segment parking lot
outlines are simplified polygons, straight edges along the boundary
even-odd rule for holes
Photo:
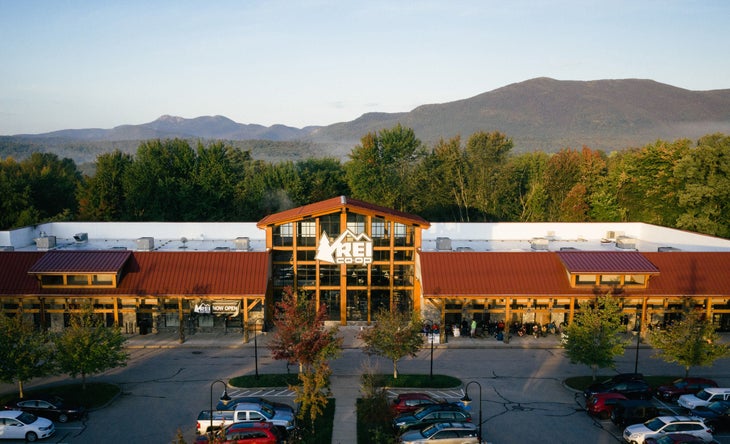
[[[454,347],[437,348],[433,356],[433,373],[459,377],[464,383],[477,382],[469,386],[472,414],[476,421],[481,411],[483,432],[487,441],[496,444],[521,444],[533,442],[590,443],[622,443],[621,431],[610,422],[595,419],[585,414],[583,396],[565,387],[562,382],[568,377],[590,374],[588,367],[570,363],[560,348]],[[187,346],[182,347],[132,349],[129,365],[90,379],[118,383],[123,393],[106,407],[90,413],[87,421],[58,424],[56,436],[42,442],[65,443],[172,443],[179,431],[188,443],[194,441],[197,414],[221,396],[221,385],[211,385],[216,379],[227,380],[235,376],[254,373],[254,350],[251,344],[240,346]],[[359,348],[347,348],[333,363],[332,390],[339,408],[350,409],[354,417],[354,402],[359,386],[359,376],[365,368],[374,368],[381,373],[391,373],[391,361],[366,356]],[[650,349],[641,349],[637,369],[646,375],[684,375],[683,368],[649,357]],[[725,359],[708,368],[693,369],[693,374],[714,379],[723,386],[730,386],[730,360]],[[429,350],[422,350],[416,358],[408,358],[399,362],[399,372],[428,374],[431,362]],[[258,366],[261,373],[286,373],[286,363],[271,360],[268,351],[259,343]],[[231,396],[256,395],[282,402],[294,402],[289,391],[238,390],[229,392]],[[617,362],[617,372],[634,371],[635,351],[629,350]],[[442,391],[441,396],[453,400],[460,398],[463,392],[459,389]],[[717,435],[715,439],[724,444],[730,444],[730,435]],[[31,381],[27,389],[53,381]],[[13,390],[13,386],[3,385],[2,390]],[[344,444],[349,441],[340,439],[337,443]]]

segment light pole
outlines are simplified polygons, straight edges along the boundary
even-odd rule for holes
[[[433,322],[428,319],[424,320],[428,323],[428,335],[427,337],[430,341],[430,379],[434,378],[433,377]]]
[[[464,391],[465,393],[461,400],[467,407],[471,401],[471,399],[468,395],[468,389],[471,384],[476,384],[479,388],[479,429],[478,433],[479,433],[478,437],[481,443],[482,439],[482,432],[481,434],[482,426],[482,388],[480,384],[476,381],[470,381],[465,387]]]
[[[210,390],[210,425],[209,432],[213,432],[213,388],[216,383],[222,383],[224,386],[224,390],[223,394],[219,399],[222,401],[227,402],[231,400],[227,393],[227,385],[224,381],[220,380],[215,380],[211,383]]]
[[[254,337],[255,359],[255,379],[259,379],[258,362],[258,357],[257,336],[257,329],[256,327],[258,323],[261,319],[257,317],[254,321]],[[263,325],[263,320],[262,322],[262,327]]]
[[[638,309],[637,311],[637,320],[636,322],[638,326],[636,333],[637,339],[636,343],[635,360],[635,364],[634,373],[638,373],[639,348],[639,347],[641,336],[641,325],[639,320],[638,319]]]

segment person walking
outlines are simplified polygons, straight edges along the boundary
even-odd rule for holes
[[[476,333],[477,323],[475,319],[472,319],[471,323],[470,334],[473,339],[476,335]]]

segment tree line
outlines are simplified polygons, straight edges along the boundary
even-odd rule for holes
[[[644,222],[730,238],[730,136],[712,133],[697,140],[657,141],[641,147],[607,153],[584,146],[579,149],[565,148],[554,154],[539,152],[512,154],[513,140],[499,131],[474,133],[465,140],[459,136],[441,140],[429,147],[420,141],[411,129],[400,125],[364,135],[345,161],[327,157],[275,163],[252,159],[251,153],[220,142],[198,142],[196,147],[181,139],[142,141],[134,155],[116,151],[97,156],[93,175],[83,175],[72,160],[47,153],[35,153],[19,163],[10,156],[0,163],[0,230],[51,221],[257,221],[271,213],[341,195],[345,195],[422,216],[432,222],[612,222]]]

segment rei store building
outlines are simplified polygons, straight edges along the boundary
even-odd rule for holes
[[[418,216],[342,196],[273,214],[255,223],[91,223],[55,222],[0,233],[0,302],[5,313],[26,316],[40,327],[55,331],[67,327],[71,314],[88,304],[111,325],[119,325],[127,334],[178,332],[182,341],[186,335],[210,332],[239,332],[247,341],[249,331],[269,327],[275,305],[287,287],[326,306],[330,322],[340,325],[368,325],[380,309],[415,311],[436,324],[451,326],[475,320],[485,327],[501,322],[508,324],[558,325],[570,322],[583,301],[608,293],[620,298],[627,330],[664,325],[676,318],[690,305],[697,307],[723,331],[730,328],[730,241],[641,223],[431,223]]]

